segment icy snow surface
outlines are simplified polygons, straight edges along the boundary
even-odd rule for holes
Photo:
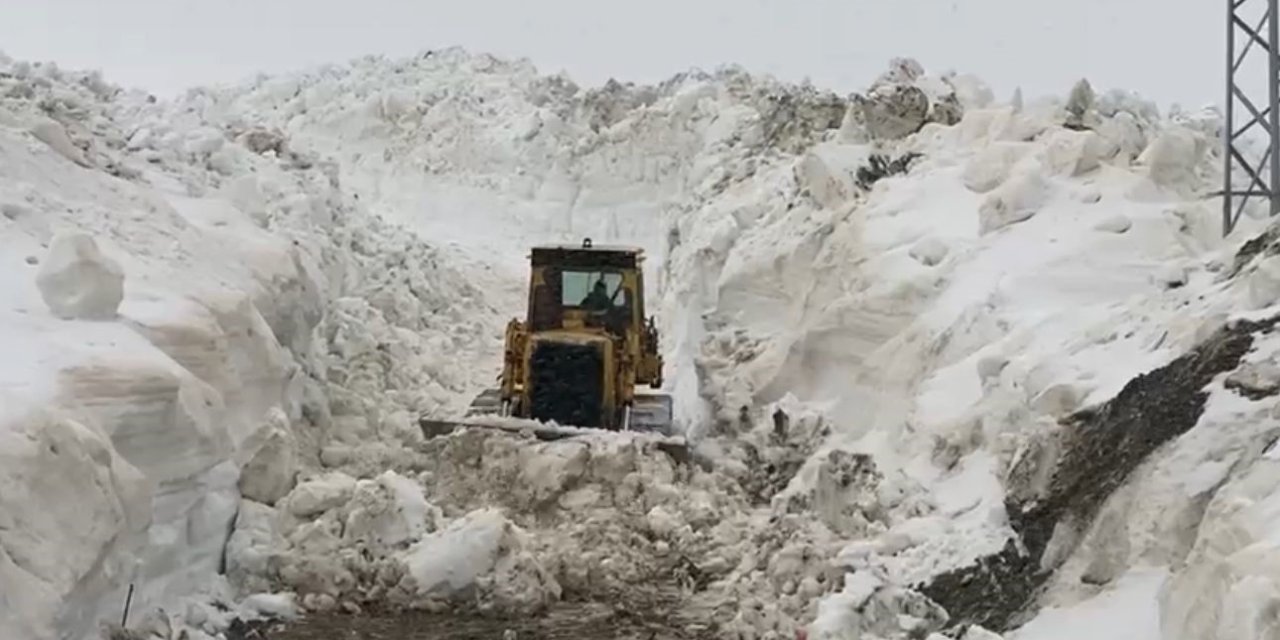
[[[1219,239],[1215,203],[1201,198],[1218,177],[1213,114],[1160,114],[1123,92],[1074,103],[1070,129],[1065,97],[1003,104],[971,76],[933,76],[905,59],[853,99],[727,69],[683,74],[655,88],[610,83],[590,91],[520,63],[445,49],[402,60],[370,58],[226,88],[194,90],[172,104],[121,92],[95,75],[18,62],[0,63],[0,394],[0,637],[88,639],[118,614],[130,583],[136,586],[131,627],[166,638],[181,629],[216,638],[232,618],[390,604],[438,609],[469,606],[536,613],[566,597],[671,590],[690,615],[746,637],[907,638],[948,630],[948,614],[914,587],[1004,548],[1012,535],[1004,500],[1037,494],[1046,477],[1013,473],[1018,463],[1053,454],[1060,418],[1110,399],[1135,376],[1172,362],[1232,316],[1269,317],[1280,300],[1275,245],[1237,264],[1235,251],[1264,224],[1249,218],[1233,238]],[[1280,343],[1266,336],[1226,380],[1216,380],[1200,422],[1148,459],[1059,554],[1037,616],[1008,637],[1030,640],[1084,636],[1231,640],[1274,636],[1280,584],[1275,436]],[[529,244],[585,238],[646,248],[650,311],[657,315],[680,424],[697,448],[693,465],[670,459],[653,441],[604,434],[546,443],[472,429],[424,442],[416,416],[453,417],[498,372],[503,322],[523,308],[523,261]]]

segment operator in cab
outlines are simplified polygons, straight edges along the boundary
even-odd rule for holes
[[[612,305],[612,301],[607,291],[607,287],[602,278],[601,279],[596,281],[591,292],[582,301],[581,306],[591,311],[607,311]]]

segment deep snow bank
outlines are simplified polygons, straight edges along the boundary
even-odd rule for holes
[[[1239,264],[1217,234],[1213,208],[1194,199],[1213,178],[1216,119],[1199,113],[1160,117],[1143,102],[1118,92],[1066,108],[1060,100],[1000,104],[973,78],[929,76],[902,60],[864,94],[849,99],[732,70],[685,74],[654,88],[615,84],[589,91],[521,64],[449,50],[398,61],[369,59],[222,89],[194,91],[172,105],[119,94],[95,77],[9,64],[1,152],[4,259],[10,262],[4,335],[22,336],[3,384],[33,404],[73,412],[64,434],[95,454],[101,491],[66,496],[67,485],[22,481],[83,505],[48,527],[94,513],[83,551],[55,567],[22,560],[12,564],[49,586],[3,620],[17,629],[85,630],[136,579],[143,611],[210,582],[228,537],[222,601],[268,590],[251,607],[358,610],[369,603],[539,611],[562,599],[652,588],[697,624],[748,637],[788,636],[808,624],[811,637],[916,637],[982,618],[964,606],[971,586],[934,587],[1007,549],[1045,591],[1010,606],[1047,605],[1046,618],[1140,599],[1170,638],[1261,634],[1274,599],[1263,433],[1270,429],[1271,352],[1259,338],[1236,371],[1216,371],[1204,411],[1160,447],[1137,447],[1101,493],[1087,481],[1084,517],[1047,517],[1040,558],[1023,554],[1017,511],[1052,486],[1057,459],[1073,460],[1071,419],[1116,396],[1136,376],[1173,362],[1244,308],[1275,315],[1274,250],[1261,240]],[[659,449],[608,437],[543,445],[470,432],[423,443],[412,417],[454,410],[497,371],[498,320],[519,310],[525,246],[587,235],[648,248],[673,390],[709,469],[677,463]],[[112,318],[114,269],[87,250],[89,277],[42,292],[35,274],[58,230],[87,230],[123,275],[123,298]],[[205,602],[144,623],[219,634],[230,616]],[[55,320],[45,301],[87,299],[96,319]],[[39,557],[39,538],[0,538],[12,558]],[[387,218],[414,228],[430,247],[387,226]],[[62,423],[32,412],[12,424]],[[58,274],[83,260],[55,259]],[[1215,615],[1182,617],[1191,604]],[[1021,638],[1049,625],[1034,619]]]
[[[9,523],[0,537],[5,570],[0,635],[35,639],[91,637],[101,617],[118,618],[129,583],[136,584],[134,611],[149,613],[183,595],[214,588],[242,493],[270,503],[293,487],[295,470],[317,458],[320,446],[377,435],[416,437],[408,415],[454,401],[452,394],[472,385],[467,372],[448,368],[443,355],[486,343],[496,320],[470,284],[438,261],[435,251],[371,218],[341,192],[329,166],[280,149],[255,148],[263,133],[198,127],[140,95],[124,95],[94,74],[64,73],[55,66],[8,63],[0,69],[0,257],[4,262],[0,324],[8,360],[0,372],[4,401],[5,475],[0,508]],[[400,394],[387,398],[388,376],[402,380]]]

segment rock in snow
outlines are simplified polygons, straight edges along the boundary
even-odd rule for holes
[[[973,77],[932,75],[902,59],[855,101],[729,69],[646,87],[614,83],[591,91],[517,63],[451,49],[402,60],[369,59],[156,101],[53,66],[1,62],[6,125],[0,128],[0,256],[12,258],[0,296],[6,362],[0,377],[0,637],[89,639],[134,584],[137,627],[214,638],[237,616],[359,610],[367,604],[531,613],[570,599],[684,584],[692,600],[661,617],[707,616],[744,638],[948,638],[967,612],[945,612],[918,588],[1016,545],[1022,522],[1007,510],[1048,487],[1068,423],[1202,340],[1204,320],[1272,306],[1280,296],[1273,249],[1216,279],[1198,265],[1235,262],[1194,204],[1166,207],[1195,197],[1216,166],[1206,150],[1213,124],[1182,116],[1168,121],[1131,96],[1076,91],[1067,129],[1059,99],[1002,105]],[[1210,383],[1201,422],[1115,486],[1097,522],[1052,522],[1055,573],[1029,610],[1028,640],[1048,627],[1071,636],[1241,639],[1273,636],[1279,556],[1264,534],[1273,527],[1270,410],[1276,341],[1256,336],[1247,363]],[[424,441],[416,416],[458,414],[500,365],[503,322],[522,308],[523,257],[529,243],[584,238],[644,246],[670,392],[703,466],[678,464],[656,447],[614,434],[546,444],[472,431]],[[907,170],[865,192],[852,186],[870,157],[909,157]],[[998,638],[997,632],[970,625],[963,638]]]

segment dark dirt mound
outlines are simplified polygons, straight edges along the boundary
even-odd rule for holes
[[[973,565],[942,574],[918,589],[947,610],[954,626],[961,627],[976,624],[1001,632],[1017,626],[1033,608],[1038,591],[1053,573],[1040,565],[1055,528],[1061,522],[1077,523],[1078,528],[1087,526],[1103,503],[1155,449],[1191,429],[1198,422],[1209,394],[1204,388],[1219,374],[1235,370],[1251,347],[1256,333],[1270,333],[1280,321],[1278,317],[1256,322],[1239,321],[1224,328],[1190,352],[1166,366],[1132,379],[1116,397],[1097,408],[1079,412],[1066,420],[1063,453],[1055,466],[1048,490],[1040,499],[1021,503],[1012,500],[1005,502],[1011,525],[1020,537],[1019,545],[1011,541],[1000,553],[980,559]]]
[[[577,640],[587,638],[605,640],[704,640],[718,637],[714,629],[682,618],[679,600],[663,600],[605,603],[564,603],[544,615],[535,617],[511,617],[479,614],[435,613],[416,611],[369,611],[357,615],[331,614],[315,614],[294,622],[258,622],[238,624],[229,640],[509,640]]]

